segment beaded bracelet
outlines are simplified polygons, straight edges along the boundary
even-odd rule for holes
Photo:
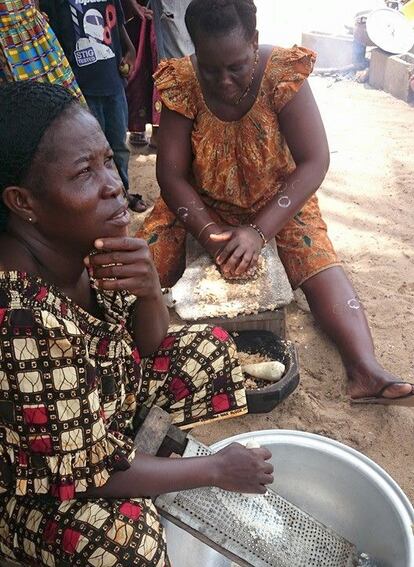
[[[268,243],[267,242],[266,238],[261,228],[255,224],[249,224],[249,227],[253,229],[258,233],[261,238],[263,242],[263,246],[264,246]]]

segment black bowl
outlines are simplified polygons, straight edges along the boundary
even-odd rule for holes
[[[261,354],[266,355],[273,360],[279,361],[285,365],[285,373],[279,381],[255,390],[246,390],[249,413],[266,413],[270,411],[290,395],[297,387],[300,380],[298,354],[294,345],[291,341],[282,339],[270,331],[258,330],[242,331],[232,333],[235,342],[238,350],[244,352],[251,354]]]

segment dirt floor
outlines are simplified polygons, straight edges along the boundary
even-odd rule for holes
[[[321,207],[328,224],[331,238],[353,281],[368,315],[379,359],[385,367],[407,380],[414,381],[413,351],[414,343],[414,161],[413,108],[387,94],[350,81],[336,82],[332,79],[313,78],[312,84],[328,133],[331,151],[331,165],[329,173],[319,192]],[[290,306],[288,312],[288,333],[299,349],[301,365],[301,385],[291,397],[269,414],[253,415],[197,429],[196,436],[207,444],[238,433],[254,430],[276,428],[304,430],[331,437],[362,451],[386,469],[401,486],[410,499],[414,502],[414,408],[350,407],[345,391],[345,377],[339,356],[331,343],[317,328],[303,298],[299,297],[297,303]],[[143,193],[151,203],[159,192],[155,178],[155,155],[146,151],[139,153],[135,149],[131,162],[132,187]],[[140,225],[143,215],[136,215],[134,226]]]

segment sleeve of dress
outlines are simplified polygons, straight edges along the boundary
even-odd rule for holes
[[[108,322],[126,327],[130,319],[134,307],[137,300],[136,296],[132,295],[125,291],[104,291],[96,289],[97,296],[104,309],[105,318]]]
[[[86,491],[88,487],[98,487],[104,485],[112,472],[128,469],[135,454],[132,441],[120,433],[109,431],[106,426],[99,393],[97,377],[93,361],[89,357],[83,334],[79,328],[68,319],[58,320],[52,313],[39,309],[0,309],[0,492],[14,490],[16,495],[49,494],[64,500],[74,498],[76,494]]]
[[[316,58],[316,54],[312,51],[306,48],[296,46],[290,49],[276,48],[271,56],[269,76],[273,86],[273,94],[274,106],[278,114],[283,108],[294,96],[300,89],[304,82],[312,72]]]
[[[192,64],[189,57],[185,57],[180,59],[173,59],[162,61],[159,65],[154,75],[154,81],[162,102],[167,108],[180,114],[192,120],[197,116],[197,100],[196,87],[197,83]]]

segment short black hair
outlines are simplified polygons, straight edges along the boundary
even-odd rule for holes
[[[256,29],[256,7],[253,0],[192,0],[187,9],[185,17],[185,21],[188,31],[193,43],[196,43],[197,34],[202,33],[213,36],[218,36],[225,35],[240,27],[243,29],[246,40],[252,39]]]
[[[20,185],[26,178],[45,133],[54,120],[73,104],[76,108],[79,104],[69,91],[58,85],[54,85],[33,81],[18,81],[0,85],[0,227],[0,232],[4,231],[7,223],[8,211],[2,200],[3,190],[7,187]]]

